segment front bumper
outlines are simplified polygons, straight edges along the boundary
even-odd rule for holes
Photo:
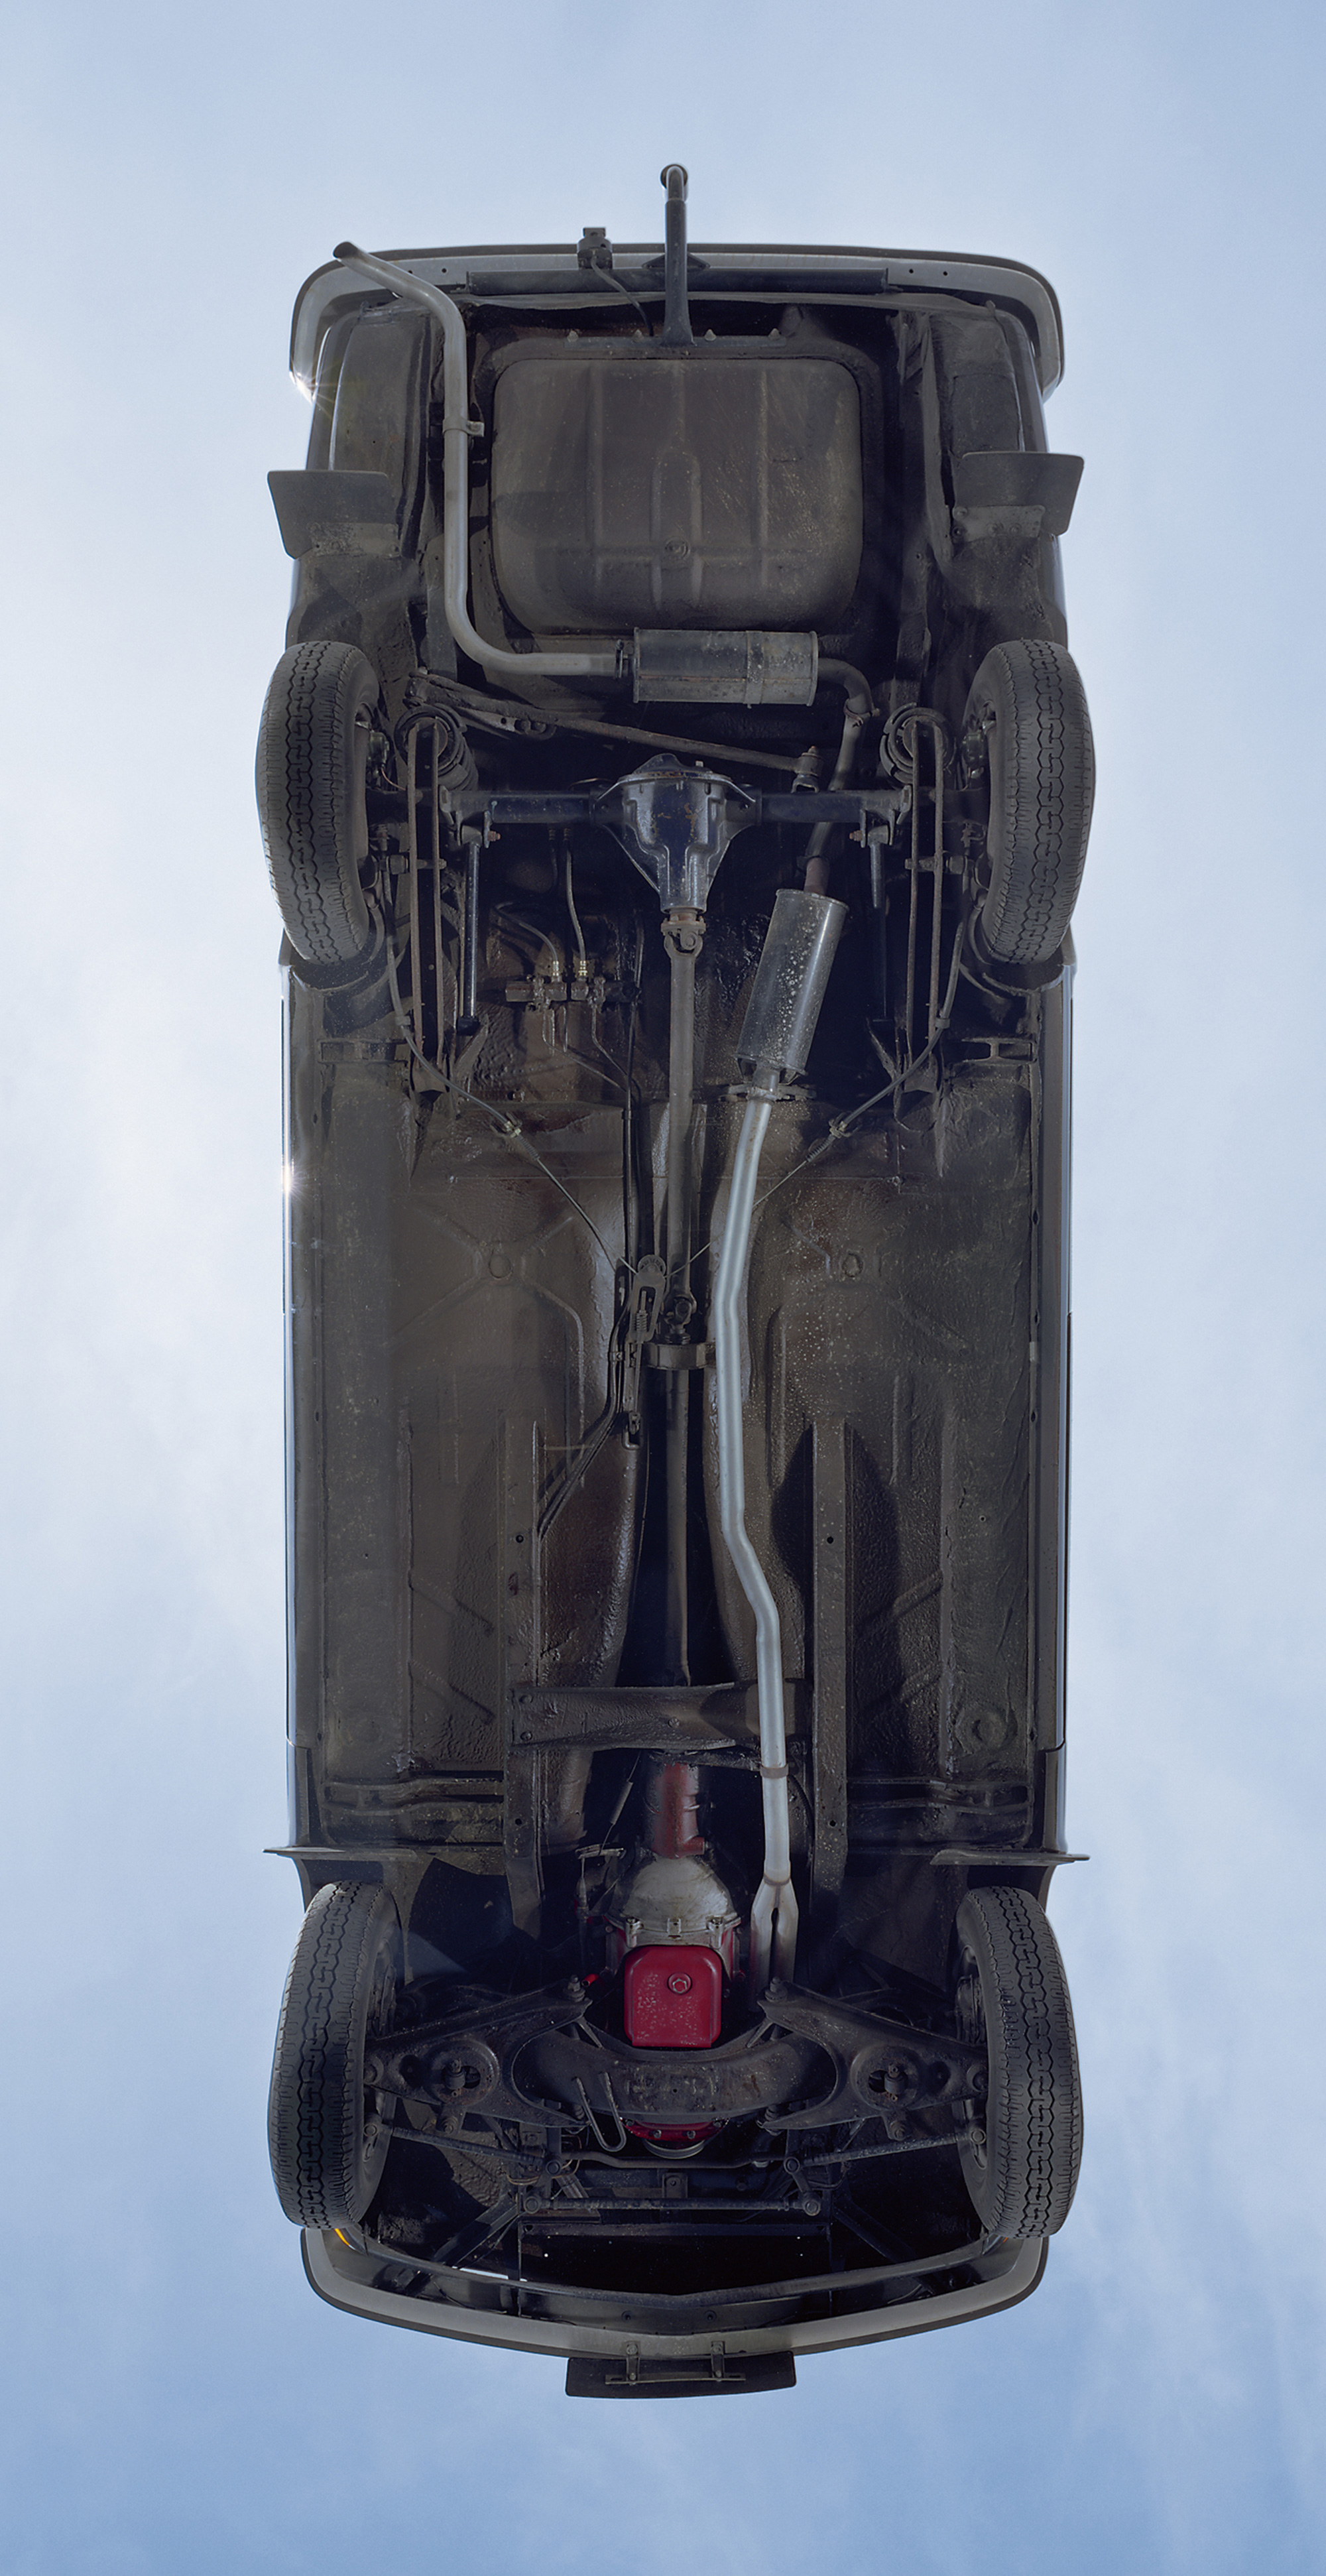
[[[713,2391],[772,2383],[759,2372],[725,2374],[726,2365],[744,2360],[767,2365],[778,2357],[827,2351],[961,2323],[1015,2306],[1035,2290],[1044,2272],[1049,2242],[1001,2240],[967,2266],[980,2275],[967,2286],[924,2294],[925,2268],[894,2266],[753,2290],[666,2297],[523,2285],[491,2272],[434,2271],[354,2247],[335,2231],[306,2231],[302,2243],[305,2272],[316,2293],[334,2307],[378,2322],[593,2365],[622,2364],[623,2393],[699,2394],[707,2379]],[[426,2291],[390,2285],[390,2275],[427,2281]],[[681,2365],[694,2366],[694,2385],[685,2385]]]

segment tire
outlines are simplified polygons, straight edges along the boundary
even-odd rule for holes
[[[318,2228],[356,2223],[364,2214],[380,2182],[390,2143],[391,2098],[365,2096],[363,2075],[366,2039],[391,2026],[400,1971],[400,1924],[390,1893],[373,1885],[339,1884],[321,1888],[308,1908],[287,1978],[274,2053],[268,2116],[269,2149],[276,2189],[286,2215],[298,2224]]]
[[[989,773],[990,804],[987,843],[992,879],[978,920],[982,942],[992,958],[1019,967],[1045,966],[1055,959],[1067,931],[1082,877],[1094,795],[1094,751],[1085,694],[1077,667],[1064,647],[1043,640],[1016,640],[995,647],[981,664],[968,698],[963,729],[969,760],[982,742]]]
[[[967,2101],[969,2133],[959,2145],[964,2177],[976,2212],[989,2233],[1019,2240],[1042,2238],[1063,2226],[1074,2196],[1081,2156],[1083,2121],[1076,2043],[1067,1981],[1055,1936],[1041,1907],[1019,1889],[995,1887],[970,1892],[959,1909],[956,1926],[958,1959],[957,2014],[960,2035],[989,2046],[989,2079],[985,2101]]]
[[[296,645],[283,656],[269,686],[260,726],[256,770],[257,801],[269,872],[289,940],[303,960],[324,965],[355,961],[370,938],[371,922],[359,875],[369,855],[365,783],[371,719],[380,695],[378,678],[366,656],[344,642],[321,640]]]

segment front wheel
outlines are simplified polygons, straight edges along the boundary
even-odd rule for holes
[[[1042,2237],[1062,2227],[1073,2199],[1081,2156],[1083,2121],[1076,2044],[1068,1986],[1058,1945],[1043,1909],[1019,1888],[993,1887],[970,1891],[956,1915],[958,2034],[989,2051],[986,2096],[969,2100],[960,2153],[968,2193],[985,2228],[991,2234],[1022,2240]]]
[[[964,747],[969,771],[984,764],[988,771],[990,883],[979,915],[978,940],[992,959],[1021,970],[1049,966],[1062,946],[1081,882],[1094,797],[1094,750],[1085,694],[1075,663],[1064,647],[1034,638],[1000,644],[987,655],[971,686],[964,722]]]
[[[269,2103],[269,2147],[275,2185],[287,2217],[315,2229],[357,2223],[377,2190],[388,2153],[392,2101],[365,2093],[364,2068],[367,2041],[392,2027],[400,1975],[401,1933],[395,1902],[385,1889],[364,1884],[334,1884],[320,1889],[307,1910],[287,1979],[276,2040]]]

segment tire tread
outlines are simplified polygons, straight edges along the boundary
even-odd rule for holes
[[[332,2227],[358,2220],[363,2101],[358,2067],[351,2063],[356,2001],[380,1940],[381,1891],[372,1885],[335,1884],[319,1890],[306,1913],[286,1981],[275,2044],[268,2117],[269,2149],[277,2193],[288,2217],[308,2227]]]
[[[363,949],[371,925],[359,877],[354,808],[357,789],[351,750],[356,711],[376,699],[378,684],[371,665],[357,649],[337,641],[317,640],[293,647],[283,657],[272,678],[261,718],[257,759],[257,799],[269,874],[292,946],[310,962],[329,965],[353,960]]]
[[[1042,1908],[1021,1889],[996,1887],[971,1892],[958,1915],[959,1937],[971,1941],[980,1966],[990,2049],[990,2088],[986,2122],[991,2154],[979,2208],[987,2226],[1006,2236],[1027,2240],[1055,2232],[1064,2224],[1076,2189],[1082,2149],[1083,2121],[1079,2067],[1069,1989],[1057,1941]]]
[[[1024,639],[995,647],[982,665],[972,689],[968,712],[993,716],[997,740],[992,759],[990,838],[993,876],[982,914],[982,931],[991,955],[1016,966],[1038,966],[1053,960],[1065,937],[1082,879],[1094,796],[1094,751],[1085,694],[1077,667],[1064,647],[1041,639]]]

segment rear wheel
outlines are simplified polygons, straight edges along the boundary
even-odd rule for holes
[[[1085,694],[1076,666],[1063,646],[1035,639],[1004,643],[988,653],[973,682],[964,718],[964,744],[969,770],[983,761],[988,768],[990,884],[979,917],[979,940],[992,958],[1020,969],[1045,966],[1055,959],[1066,934],[1083,873],[1094,791],[1094,751]]]
[[[1057,1942],[1042,1908],[1020,1889],[996,1887],[971,1891],[957,1915],[957,2017],[960,2036],[988,2049],[989,2074],[987,2095],[967,2101],[967,2132],[960,2145],[964,2177],[976,2212],[989,2232],[1018,2240],[1041,2237],[1062,2227],[1075,2192],[1082,2146],[1082,2105],[1074,2029],[1067,1982]]]
[[[367,2095],[363,2084],[366,2043],[392,2026],[400,1974],[400,1923],[392,1896],[379,1886],[339,1884],[320,1889],[307,1911],[288,1975],[278,2028],[269,2101],[269,2149],[278,2196],[288,2217],[306,2226],[331,2227],[359,2221],[377,2189],[388,2154],[392,2099]]]
[[[372,927],[360,876],[369,854],[365,781],[372,716],[381,691],[373,666],[355,646],[321,639],[293,647],[281,658],[270,684],[260,726],[256,774],[257,800],[269,871],[288,936],[299,957],[320,966],[356,960],[367,944]]]

